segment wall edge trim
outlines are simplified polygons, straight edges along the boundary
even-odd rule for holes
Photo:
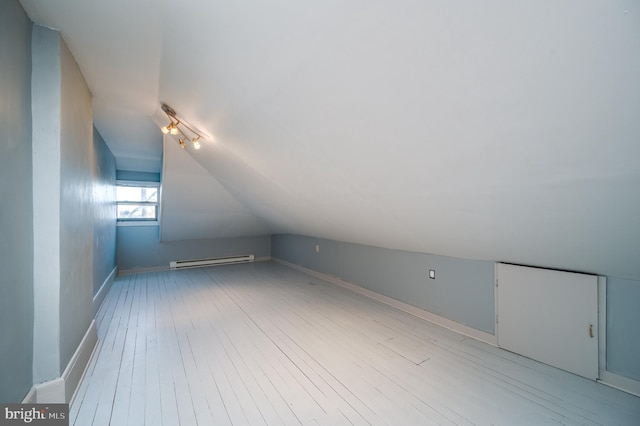
[[[94,319],[106,297],[115,279],[118,274],[118,266],[116,265],[104,281],[100,288],[96,293],[93,298],[92,305],[92,316]]]
[[[272,261],[319,278],[373,299],[417,317],[450,330],[457,333],[483,342],[497,347],[497,340],[496,336],[473,328],[435,314],[365,288],[358,285],[327,274],[322,273],[272,256]]]
[[[640,381],[635,380],[609,371],[600,371],[600,377],[597,382],[619,390],[630,394],[635,396],[640,397]]]
[[[156,272],[167,271],[171,269],[167,263],[167,266],[161,266],[141,268],[135,268],[129,269],[119,270],[118,275],[128,275],[140,273],[151,272]]]
[[[598,276],[597,288],[598,310],[598,378],[602,378],[603,372],[606,372],[606,344],[607,340],[606,329],[607,331],[606,322],[606,305],[607,301],[606,297],[607,285],[607,279],[603,276]]]
[[[43,383],[35,385],[35,402],[40,403],[72,403],[80,382],[84,376],[87,367],[97,344],[98,339],[96,322],[93,319],[88,329],[61,376]]]
[[[27,394],[24,398],[21,403],[24,404],[35,404],[37,401],[37,389],[35,385],[31,387],[31,388]]]

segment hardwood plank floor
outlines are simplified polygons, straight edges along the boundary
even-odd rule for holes
[[[340,287],[272,262],[252,264],[118,276],[97,317],[99,342],[70,411],[72,425],[224,425],[297,424],[312,425],[369,424],[411,425],[415,424],[472,425],[640,425],[640,399],[633,396],[457,334]]]

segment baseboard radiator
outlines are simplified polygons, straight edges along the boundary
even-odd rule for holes
[[[255,255],[251,254],[252,255],[247,255],[223,257],[204,259],[183,260],[171,261],[170,264],[170,269],[178,269],[200,267],[212,266],[227,265],[245,263],[251,263],[255,261]]]

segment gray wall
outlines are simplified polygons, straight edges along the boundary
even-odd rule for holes
[[[93,153],[92,157],[93,169],[94,204],[95,214],[93,237],[93,295],[96,294],[116,265],[116,227],[115,186],[116,172],[115,159],[99,132],[94,127],[93,132]]]
[[[614,373],[640,381],[640,282],[608,277],[607,282],[607,369]]]
[[[258,257],[270,257],[270,236],[189,240],[164,242],[159,241],[159,228],[155,226],[118,226],[117,231],[117,261],[120,271],[145,269],[146,268],[168,267],[170,261],[179,260],[250,254],[254,254]]]
[[[30,389],[32,381],[33,337],[33,264],[31,124],[31,23],[17,0],[3,1],[0,19],[0,196],[2,203],[0,211],[0,309],[0,402],[20,402]]]
[[[94,286],[94,203],[93,193],[94,185],[93,166],[94,162],[92,105],[91,96],[82,74],[71,53],[60,37],[61,89],[61,131],[60,148],[61,152],[60,215],[60,371],[64,370],[89,327],[92,316],[92,305]]]
[[[493,262],[460,259],[456,258],[395,250],[289,234],[272,235],[271,256],[318,271],[336,276],[369,289],[479,330],[494,334],[494,269]],[[428,279],[428,269],[436,270],[436,280]],[[317,243],[320,249],[319,254],[314,250]]]
[[[93,297],[115,265],[115,159],[93,126],[91,95],[73,56],[57,31],[36,25],[33,29],[32,44],[33,63],[32,94],[33,174],[34,283],[33,380],[38,383],[59,377],[68,364],[88,329],[93,315]]]
[[[32,36],[32,105],[33,183],[34,281],[34,363],[33,367],[34,381],[38,383],[58,377],[60,373],[59,330],[60,284],[60,113],[61,104],[60,86],[61,72],[59,48],[60,39],[58,32],[34,24]]]
[[[119,271],[131,271],[155,268],[169,268],[169,261],[239,255],[253,254],[257,257],[270,257],[271,245],[269,236],[197,239],[160,242],[159,226],[125,226],[117,226],[116,237],[116,254]],[[153,173],[117,170],[116,175],[117,180],[146,181],[160,181],[160,174]]]
[[[334,275],[377,292],[483,331],[494,333],[494,321],[493,262],[477,261],[379,248],[298,235],[282,234],[272,236],[272,257],[288,261],[318,271]],[[607,370],[630,379],[640,380],[640,309],[638,305],[640,298],[640,282],[611,277],[607,277]],[[427,278],[428,269],[436,269],[436,280],[431,280]],[[315,252],[316,243],[320,248],[320,253]]]

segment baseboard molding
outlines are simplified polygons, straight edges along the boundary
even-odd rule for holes
[[[90,325],[82,340],[61,376],[57,378],[34,386],[32,399],[35,395],[35,400],[30,402],[45,403],[71,403],[88,364],[97,342],[97,329],[95,321],[93,319]]]
[[[255,262],[267,262],[272,260],[273,259],[269,256],[265,256],[263,257],[255,257]]]
[[[455,332],[492,345],[497,347],[497,338],[493,335],[467,326],[416,307],[349,282],[336,277],[307,268],[278,258],[272,257],[272,261],[327,281],[358,293],[425,320],[448,329]]]
[[[600,371],[598,382],[617,389],[631,394],[640,397],[640,382],[608,371]]]
[[[35,386],[32,386],[31,388],[25,397],[22,401],[22,404],[33,404],[37,403],[37,391]]]
[[[115,266],[109,275],[105,280],[100,288],[96,294],[93,298],[92,307],[92,317],[95,317],[106,296],[111,288],[113,283],[115,279],[118,274],[118,266]]]
[[[159,266],[153,267],[139,268],[120,270],[119,271],[119,275],[127,275],[140,273],[151,272],[158,272],[171,270],[168,263],[166,266]]]

